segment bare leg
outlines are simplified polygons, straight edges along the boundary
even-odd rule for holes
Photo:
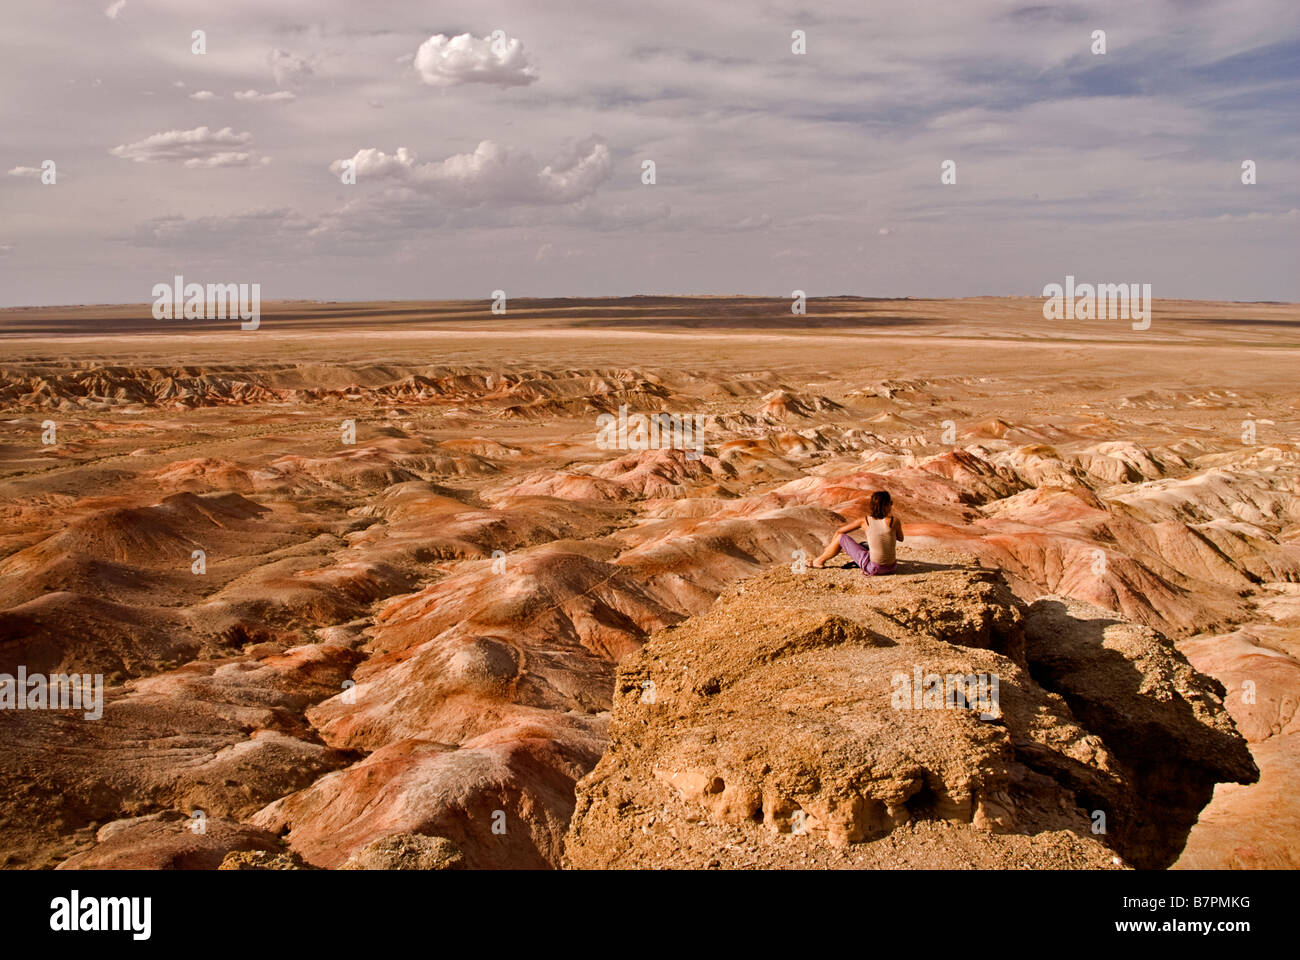
[[[832,538],[821,555],[814,560],[812,565],[816,568],[821,568],[840,551],[840,534],[836,533]]]

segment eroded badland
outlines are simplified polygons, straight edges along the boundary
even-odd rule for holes
[[[153,321],[148,306],[0,310],[0,673],[104,675],[103,716],[53,709],[0,710],[0,856],[8,867],[425,866],[1295,867],[1300,861],[1300,446],[1300,307],[1155,301],[1148,331],[1115,321],[1044,321],[1041,300],[812,300],[804,317],[777,298],[633,298],[511,302],[504,317],[480,303],[268,304],[256,332],[227,321]],[[830,533],[881,487],[892,492],[906,532],[895,579],[806,567]],[[891,706],[891,678],[915,671],[999,676],[1000,716]],[[703,417],[703,452],[596,444],[597,417],[618,412]]]

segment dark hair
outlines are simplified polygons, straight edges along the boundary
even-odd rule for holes
[[[881,519],[885,517],[891,505],[891,495],[886,491],[876,491],[871,495],[868,506],[868,513],[871,518]]]

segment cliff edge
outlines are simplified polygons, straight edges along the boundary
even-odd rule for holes
[[[577,786],[577,804],[565,842],[564,865],[571,868],[1120,868],[1164,868],[1174,861],[1217,782],[1254,783],[1259,773],[1224,706],[1221,684],[1193,669],[1167,638],[1116,614],[1070,600],[1049,598],[1027,605],[1016,598],[1000,574],[962,556],[914,551],[895,577],[866,579],[854,568],[794,571],[775,567],[730,588],[706,614],[659,631],[618,668],[608,747],[599,763]]]

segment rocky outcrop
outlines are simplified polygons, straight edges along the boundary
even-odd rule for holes
[[[363,847],[350,857],[340,868],[344,870],[442,870],[463,869],[465,864],[464,856],[458,847],[447,838],[405,833],[400,833],[381,838]]]
[[[707,614],[658,632],[618,669],[608,751],[577,787],[577,805],[565,845],[565,864],[572,867],[1061,867],[1166,866],[1177,854],[1196,815],[1218,781],[1251,782],[1258,774],[1222,703],[1222,687],[1195,671],[1168,641],[1151,630],[1049,600],[1025,609],[998,573],[939,553],[903,562],[899,576],[865,581],[856,569],[808,570],[773,568],[727,591]]]
[[[96,832],[96,845],[86,852],[77,854],[58,864],[56,869],[86,869],[95,870],[118,869],[143,870],[168,869],[217,869],[234,856],[263,858],[287,856],[275,836],[259,829],[219,818],[189,817],[178,811],[164,811],[159,813],[107,823]]]
[[[250,850],[246,851],[232,851],[224,857],[217,869],[222,870],[292,870],[315,869],[291,851],[272,852],[261,850]]]
[[[1082,724],[1103,734],[1114,753],[1128,791],[1112,796],[1082,798],[1106,811],[1112,842],[1142,867],[1167,867],[1181,850],[1201,810],[1210,801],[1216,782],[1254,783],[1260,776],[1244,739],[1225,707],[1226,690],[1220,682],[1195,670],[1169,640],[1147,627],[1122,621],[1115,613],[1074,601],[1043,598],[1030,606],[1026,620],[1026,654],[1036,681],[1062,695]]]

